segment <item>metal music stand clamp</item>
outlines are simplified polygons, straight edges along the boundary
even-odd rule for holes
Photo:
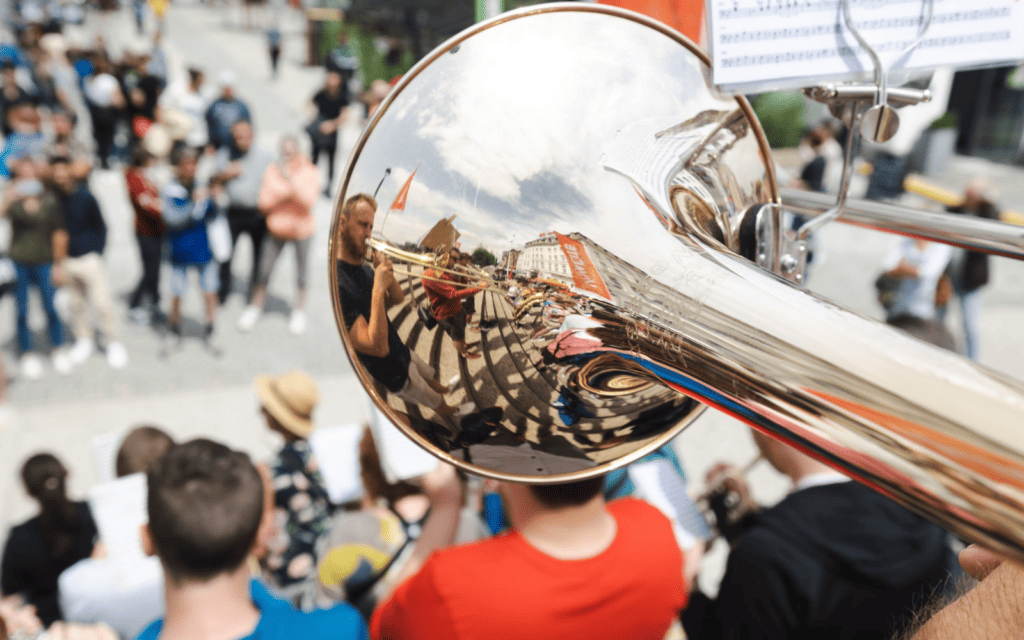
[[[845,25],[870,56],[873,62],[875,79],[874,83],[829,83],[803,89],[804,94],[814,100],[827,105],[833,116],[845,122],[849,132],[845,145],[843,171],[836,204],[827,211],[807,221],[794,232],[787,230],[780,234],[780,246],[776,249],[778,273],[796,284],[803,284],[811,233],[836,218],[844,211],[853,170],[854,149],[862,136],[874,142],[886,142],[898,131],[899,121],[895,108],[927,102],[932,98],[928,90],[888,87],[889,66],[881,60],[877,52],[863,37],[853,22],[850,11],[850,0],[840,0]],[[934,11],[934,0],[924,0],[925,16],[916,39],[894,58],[894,63],[913,51],[922,41],[931,23]],[[762,255],[767,258],[773,251],[758,255],[760,264]]]

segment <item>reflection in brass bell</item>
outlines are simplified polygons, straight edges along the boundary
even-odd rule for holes
[[[691,357],[685,326],[703,315],[722,274],[692,266],[680,228],[722,249],[732,246],[740,215],[777,193],[765,140],[745,100],[724,97],[710,88],[707,56],[676,32],[639,15],[595,5],[547,5],[541,10],[503,14],[501,20],[457,35],[406,75],[368,127],[344,174],[339,203],[375,189],[387,167],[394,172],[380,190],[372,246],[390,257],[403,298],[388,310],[390,350],[383,360],[354,337],[353,322],[370,324],[369,287],[359,272],[362,254],[350,248],[358,231],[337,213],[331,235],[336,315],[354,365],[376,403],[408,434],[443,459],[483,475],[526,482],[554,482],[606,473],[665,444],[705,408],[685,389],[693,383],[685,371],[700,361]],[[438,225],[448,230],[444,247],[475,256],[493,256],[497,264],[461,266],[453,259],[432,260]]]
[[[378,407],[409,436],[436,456],[472,472],[510,481],[552,483],[600,475],[639,459],[667,443],[698,415],[704,402],[807,451],[967,539],[1024,559],[1024,439],[1019,428],[1024,385],[796,287],[743,257],[758,254],[761,205],[780,204],[768,145],[746,102],[711,90],[707,56],[674,30],[636,14],[588,3],[540,4],[481,24],[453,38],[406,74],[368,124],[343,174],[330,237],[330,279],[336,320],[354,369]],[[886,140],[895,131],[896,117],[887,106],[866,117],[871,139]],[[446,240],[430,248],[422,243],[439,224]],[[365,245],[372,230],[377,257],[364,264]],[[370,197],[390,166],[376,209]]]

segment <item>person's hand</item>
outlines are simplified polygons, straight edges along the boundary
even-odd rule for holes
[[[241,167],[240,162],[236,161],[231,163],[228,167],[221,172],[220,175],[224,180],[230,180],[236,178],[240,175],[241,171]]]
[[[393,265],[391,261],[385,257],[380,262],[376,264],[374,286],[379,287],[387,288],[391,283],[394,278]]]
[[[709,491],[714,494],[723,491],[732,494],[736,497],[735,503],[729,507],[730,512],[734,517],[738,518],[754,508],[755,504],[748,484],[738,468],[730,464],[721,462],[714,465],[706,474],[706,480]]]
[[[51,270],[51,281],[55,287],[60,287],[64,285],[66,281],[66,273],[63,265],[59,263],[55,263]]]
[[[0,598],[0,615],[6,624],[8,634],[12,636],[22,635],[29,637],[35,637],[41,633],[43,626],[36,614],[35,607],[24,603],[20,595]]]
[[[959,553],[959,562],[964,572],[979,582],[985,579],[988,575],[1002,564],[1003,558],[995,553],[975,544],[971,544]]]
[[[454,467],[446,462],[439,462],[436,468],[419,479],[419,483],[425,494],[430,500],[432,506],[445,505],[460,505],[462,498],[462,485]]]
[[[320,131],[325,135],[329,135],[335,132],[338,128],[338,122],[335,120],[324,120],[319,126]]]
[[[209,198],[211,194],[210,188],[206,187],[198,187],[194,192],[193,196],[196,202],[201,202]]]

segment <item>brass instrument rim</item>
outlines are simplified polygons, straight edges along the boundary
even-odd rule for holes
[[[396,98],[424,69],[468,39],[482,32],[510,21],[540,14],[568,12],[603,14],[635,22],[667,36],[686,49],[701,62],[706,74],[710,74],[711,60],[707,53],[679,32],[658,21],[638,13],[608,5],[562,2],[525,7],[505,13],[475,25],[457,34],[429,53],[404,75],[381,104],[353,147],[345,166],[340,185],[336,192],[328,245],[328,277],[331,289],[332,306],[339,335],[353,369],[371,399],[401,432],[438,458],[467,472],[506,482],[536,484],[559,484],[601,476],[635,462],[669,443],[706,410],[707,406],[702,404],[674,426],[632,452],[587,469],[551,475],[516,475],[472,465],[441,450],[395,417],[400,414],[378,394],[375,382],[362,367],[345,334],[338,289],[337,261],[340,257],[339,216],[355,167],[355,162],[375,129]],[[728,96],[734,100],[750,124],[758,146],[760,159],[765,171],[765,186],[769,196],[766,203],[781,204],[779,190],[766,136],[748,101],[742,96]],[[718,93],[706,75],[707,89],[713,96]]]

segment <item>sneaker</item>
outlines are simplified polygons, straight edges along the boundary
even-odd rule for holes
[[[474,403],[470,402],[466,402],[459,406],[456,410],[454,414],[456,418],[462,418],[472,413],[475,409]]]
[[[23,376],[29,380],[37,380],[41,378],[43,374],[43,365],[39,356],[33,353],[24,355],[21,359],[21,371]]]
[[[107,360],[110,367],[114,369],[123,369],[128,363],[128,355],[123,344],[119,342],[112,342],[107,345],[106,352]]]
[[[81,364],[90,356],[94,348],[93,340],[88,339],[78,339],[68,353],[66,354],[70,359],[71,363],[76,364]]]
[[[451,392],[461,381],[461,374],[456,374],[448,381],[447,388],[448,392]]]
[[[152,315],[145,309],[141,307],[136,307],[129,310],[129,318],[133,323],[142,325],[149,324]]]
[[[61,375],[68,375],[72,370],[74,362],[70,353],[62,349],[58,349],[52,353],[52,364],[55,371]]]
[[[305,332],[307,323],[306,319],[306,315],[303,310],[293,310],[290,317],[289,326],[289,331],[295,335],[299,335]]]
[[[240,332],[249,332],[254,326],[262,314],[262,310],[257,307],[251,305],[247,306],[239,318],[237,325]]]

